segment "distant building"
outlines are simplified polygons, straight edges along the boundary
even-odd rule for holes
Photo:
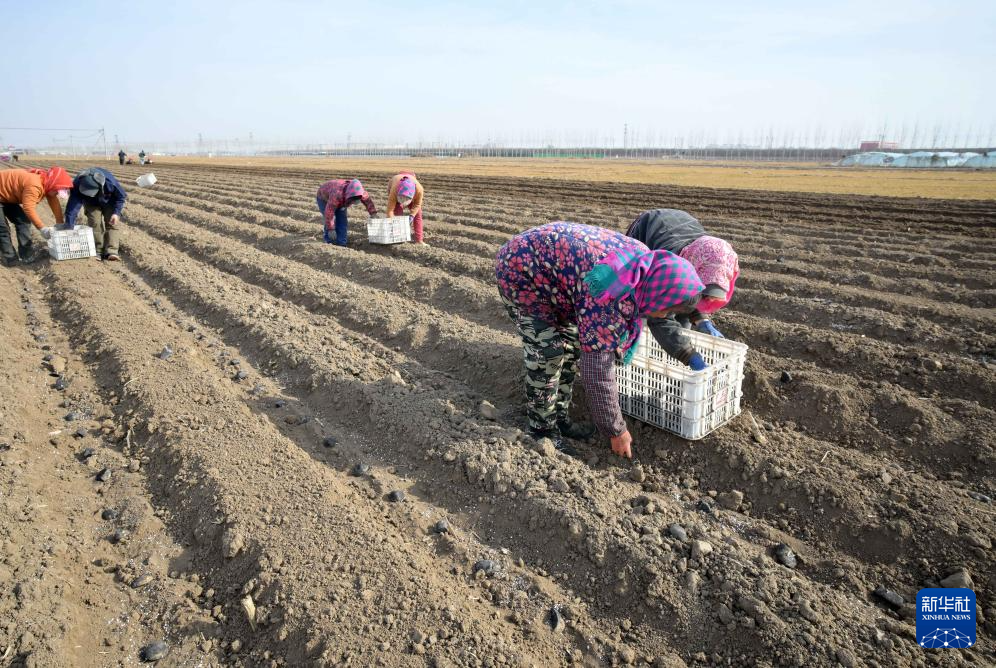
[[[859,150],[863,152],[868,151],[887,150],[898,149],[899,145],[898,142],[891,142],[876,140],[870,141],[861,141],[860,144]]]

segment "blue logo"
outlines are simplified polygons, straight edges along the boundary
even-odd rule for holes
[[[976,642],[976,597],[973,591],[967,588],[923,588],[916,595],[916,631],[918,644],[925,648],[972,648]]]

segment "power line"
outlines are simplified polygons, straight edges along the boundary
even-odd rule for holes
[[[54,131],[58,132],[65,131],[69,132],[88,131],[96,132],[102,130],[99,128],[43,128],[21,127],[0,127],[0,130],[9,130],[32,131]]]

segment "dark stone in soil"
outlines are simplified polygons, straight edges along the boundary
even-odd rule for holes
[[[967,493],[969,497],[984,503],[992,504],[992,498],[987,495],[977,492],[971,491]]]
[[[111,479],[112,472],[109,467],[106,467],[96,474],[96,480],[100,482],[105,482]]]
[[[64,420],[68,422],[79,421],[83,416],[79,412],[75,411],[71,411],[64,416]]]
[[[139,655],[140,659],[145,662],[155,662],[165,657],[168,651],[168,647],[166,643],[162,641],[155,641],[141,648]]]
[[[114,509],[109,508],[102,511],[101,518],[106,521],[111,521],[117,519],[119,513]]]
[[[714,503],[711,499],[705,498],[700,498],[697,502],[696,509],[702,512],[709,514],[713,513],[714,507]]]
[[[432,532],[437,534],[448,533],[450,528],[449,522],[445,519],[440,519],[442,520],[437,521],[432,528]]]
[[[392,490],[388,495],[388,500],[392,502],[400,502],[404,501],[405,497],[404,491],[400,490]]]
[[[123,529],[118,529],[107,539],[113,544],[119,544],[125,541],[129,535],[127,531]]]
[[[96,453],[95,449],[91,447],[87,447],[82,450],[80,454],[80,459],[84,461],[95,455]]]
[[[278,400],[273,403],[275,409],[276,408],[279,409],[285,407],[287,404],[287,402],[283,400]]]
[[[167,345],[161,351],[158,356],[160,360],[169,360],[173,356],[174,352],[172,348]]]
[[[473,573],[482,572],[490,578],[500,571],[500,566],[497,561],[487,559],[483,559],[476,562],[473,566]]]
[[[62,375],[60,375],[53,385],[53,388],[59,391],[65,390],[69,385],[69,381]]]
[[[775,560],[788,568],[793,569],[797,567],[797,558],[792,549],[787,544],[781,543],[774,548],[774,556]]]
[[[873,595],[880,600],[884,602],[890,607],[895,610],[902,608],[905,603],[905,599],[899,594],[884,587],[880,586],[873,591]]]
[[[333,436],[328,436],[323,439],[323,446],[327,448],[334,448],[337,444],[337,438]]]
[[[87,436],[87,432],[85,428],[84,427],[80,427],[74,432],[74,436],[77,438],[83,438]]]
[[[783,370],[780,376],[780,381],[783,383],[788,383],[792,381],[793,377],[790,372]]]
[[[236,374],[235,379],[239,381],[246,379],[249,375],[249,373],[243,370],[241,370]]]
[[[548,615],[548,622],[554,632],[558,632],[562,630],[564,625],[564,620],[557,606],[552,606]]]
[[[54,357],[52,354],[47,354],[43,356],[42,360],[45,362],[51,362]]]
[[[367,475],[370,471],[370,466],[362,463],[356,463],[350,471],[350,475],[357,477]]]

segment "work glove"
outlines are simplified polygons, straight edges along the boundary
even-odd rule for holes
[[[47,226],[40,228],[39,232],[43,238],[47,240],[51,238],[52,232],[54,231],[54,227],[50,226]]]
[[[725,338],[721,332],[712,324],[711,320],[706,319],[699,322],[696,326],[696,330],[702,333],[710,335],[719,338]]]
[[[704,360],[700,354],[696,352],[690,357],[688,364],[690,368],[694,371],[701,371],[707,368],[707,365]]]
[[[325,243],[330,244],[335,243],[334,233],[327,228],[323,230],[323,238]]]

